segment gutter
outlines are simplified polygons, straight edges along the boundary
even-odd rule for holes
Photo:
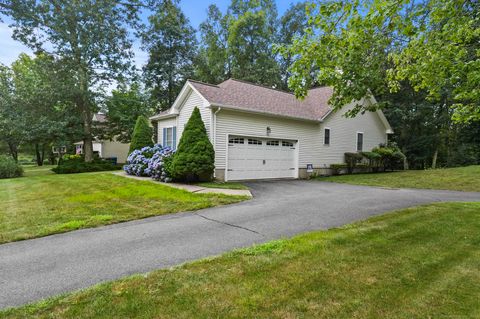
[[[156,115],[149,117],[149,120],[153,121],[158,120],[174,117],[178,116],[178,114],[174,113],[170,114]]]

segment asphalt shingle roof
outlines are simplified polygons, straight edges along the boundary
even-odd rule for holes
[[[319,120],[329,113],[331,109],[328,105],[328,100],[332,95],[333,91],[331,87],[320,87],[309,90],[307,97],[303,100],[299,100],[291,93],[246,82],[241,80],[229,79],[217,85],[213,85],[191,80],[188,80],[199,92],[206,99],[212,104],[222,105],[242,110],[253,111],[277,115],[312,120]]]

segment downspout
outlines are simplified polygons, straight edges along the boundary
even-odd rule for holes
[[[212,135],[214,150],[216,154],[216,119],[217,113],[223,108],[219,107],[218,108],[213,114],[213,137]],[[214,179],[216,176],[216,168],[214,171]]]

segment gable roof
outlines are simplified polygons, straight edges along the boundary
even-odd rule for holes
[[[303,100],[297,99],[294,94],[265,86],[234,79],[229,79],[217,85],[215,85],[188,79],[171,108],[149,118],[152,120],[158,120],[178,115],[178,108],[183,100],[189,95],[185,93],[192,90],[197,92],[208,105],[250,112],[269,114],[277,116],[320,122],[324,120],[332,111],[328,103],[329,100],[333,94],[333,88],[329,87],[319,87],[308,90],[307,95]],[[391,126],[380,109],[376,111],[386,129],[387,134],[393,133]],[[366,100],[365,103],[376,103],[374,96]]]
[[[229,79],[217,85],[213,85],[191,80],[187,80],[211,105],[228,107],[241,110],[258,112],[309,120],[319,121],[329,113],[331,109],[328,105],[328,101],[334,91],[329,87],[320,87],[309,90],[307,97],[303,100],[297,99],[294,94],[287,92],[235,79]]]

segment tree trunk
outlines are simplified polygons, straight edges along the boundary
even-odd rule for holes
[[[438,153],[438,146],[435,150],[434,155],[433,153],[432,164],[431,168],[434,169],[436,168]]]
[[[15,161],[16,162],[18,162],[18,149],[17,145],[11,142],[7,142],[7,143],[9,147],[10,153],[12,157]]]
[[[83,136],[84,134],[83,143],[84,141],[83,150],[85,158],[85,162],[93,162],[93,147],[92,124],[92,112],[88,100],[88,81],[86,72],[80,67],[79,73],[81,77],[80,82],[80,94],[77,99],[77,106],[81,111],[83,118]]]
[[[93,160],[93,139],[91,129],[91,123],[86,123],[89,121],[84,121],[84,136],[83,143],[84,141],[83,150],[85,158],[85,162],[92,162]]]
[[[35,143],[35,148],[36,160],[37,166],[43,166],[43,159],[40,152],[40,148],[38,142],[36,145]]]

